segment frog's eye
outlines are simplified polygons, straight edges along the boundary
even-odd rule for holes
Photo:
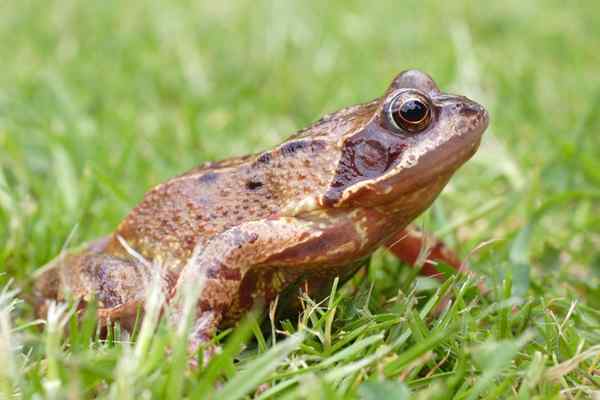
[[[422,131],[429,125],[431,117],[430,102],[422,96],[414,95],[407,96],[400,94],[390,102],[386,113],[389,121],[393,127],[399,130],[411,133],[417,133]]]

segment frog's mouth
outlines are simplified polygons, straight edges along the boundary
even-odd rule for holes
[[[389,179],[386,184],[394,194],[400,195],[417,190],[421,188],[429,186],[432,182],[445,178],[450,178],[455,172],[459,168],[475,154],[479,147],[484,129],[479,132],[475,131],[468,134],[452,137],[441,146],[421,156],[416,164],[393,175]]]

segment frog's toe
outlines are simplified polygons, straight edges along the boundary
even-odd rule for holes
[[[121,327],[128,331],[132,330],[136,324],[136,321],[141,321],[144,309],[142,301],[132,301],[127,303],[113,307],[107,308],[101,308],[97,310],[97,317],[99,326],[103,328],[108,326],[116,321],[118,321]]]
[[[194,370],[198,369],[199,367],[206,368],[212,359],[216,356],[221,353],[222,347],[211,343],[207,343],[202,345],[200,349],[195,351],[195,356],[190,356],[188,360],[188,365],[189,369]]]

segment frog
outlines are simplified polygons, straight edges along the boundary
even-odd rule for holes
[[[476,153],[489,121],[489,114],[483,106],[466,97],[442,92],[428,74],[418,70],[407,70],[396,75],[382,95],[372,100],[327,114],[273,148],[259,153],[202,164],[151,189],[113,232],[74,251],[64,252],[36,273],[34,288],[36,313],[43,317],[51,301],[78,300],[83,310],[92,299],[96,302],[98,324],[105,326],[117,320],[124,329],[131,329],[146,300],[149,288],[157,279],[167,305],[173,305],[173,321],[182,318],[181,295],[185,288],[195,294],[192,306],[193,321],[189,341],[190,353],[211,340],[219,329],[234,326],[253,308],[287,298],[292,310],[300,288],[314,299],[325,298],[335,279],[346,281],[365,265],[376,250],[384,246],[410,264],[416,264],[425,241],[430,243],[425,274],[436,275],[435,263],[441,261],[460,271],[465,266],[443,243],[416,229],[413,221],[431,205],[457,170]]]

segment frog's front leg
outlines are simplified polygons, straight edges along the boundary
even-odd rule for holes
[[[468,272],[468,266],[460,260],[456,253],[452,250],[442,241],[429,234],[425,233],[413,225],[409,225],[390,240],[386,247],[396,256],[404,262],[412,266],[421,267],[421,271],[424,275],[443,279],[443,275],[436,267],[437,262],[442,262],[459,272]]]
[[[179,320],[186,301],[185,296],[198,289],[194,323],[189,345],[190,352],[195,352],[201,344],[212,337],[224,317],[237,316],[241,314],[240,310],[235,310],[234,301],[240,294],[240,287],[244,277],[250,268],[260,268],[274,262],[285,264],[285,250],[301,247],[303,243],[313,242],[328,232],[318,228],[314,223],[294,218],[279,218],[279,219],[255,221],[232,228],[213,238],[203,246],[199,245],[182,272],[175,287],[172,301],[175,311],[173,315],[175,322]],[[306,261],[315,257],[316,248],[307,249],[303,255]],[[297,260],[296,254],[293,260]]]

